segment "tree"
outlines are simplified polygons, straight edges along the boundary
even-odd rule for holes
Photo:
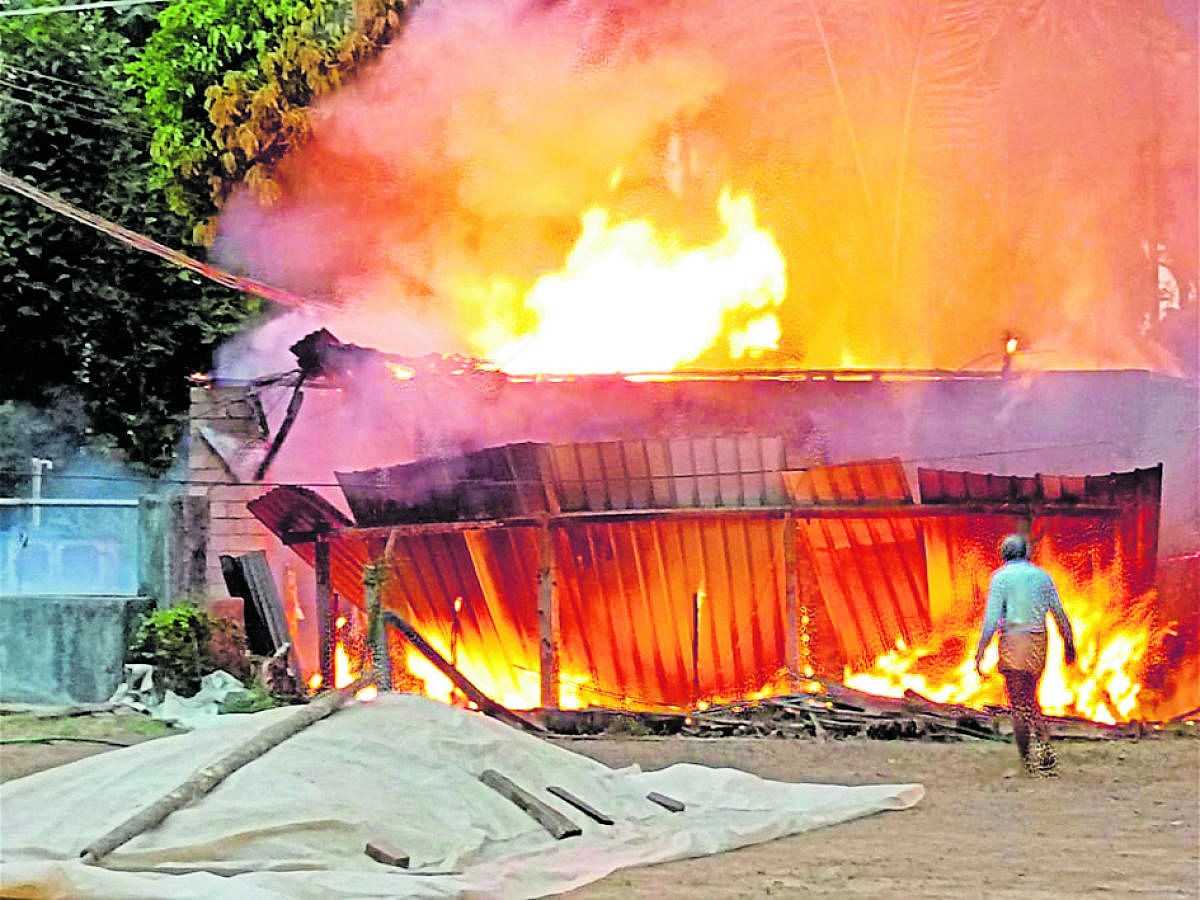
[[[271,168],[307,136],[309,106],[316,98],[343,83],[399,33],[408,4],[400,0],[312,0],[275,0],[175,0],[159,15],[159,27],[128,72],[145,96],[145,117],[153,132],[151,151],[157,167],[151,181],[164,189],[172,210],[194,224],[193,241],[210,244],[216,214],[235,187],[243,183],[267,201],[276,194]]]
[[[47,407],[65,393],[78,397],[90,424],[90,435],[119,448],[134,464],[159,471],[170,463],[187,403],[186,373],[210,367],[211,349],[258,307],[256,301],[202,281],[197,276],[122,245],[16,195],[0,191],[0,346],[2,398]],[[154,27],[153,19],[135,10],[0,18],[0,167],[67,201],[171,245],[185,226],[149,184],[153,165],[146,147],[147,135],[123,70]]]

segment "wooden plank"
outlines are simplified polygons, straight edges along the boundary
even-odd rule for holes
[[[366,844],[364,852],[370,858],[385,865],[403,868],[408,868],[410,860],[409,855],[393,845],[383,841],[373,841]]]
[[[568,818],[543,802],[495,770],[489,769],[480,774],[479,780],[506,798],[528,814],[557,840],[582,835],[582,829]]]
[[[556,586],[558,576],[553,535],[547,521],[539,530],[538,607],[539,643],[540,704],[543,709],[556,709],[559,704],[559,675],[560,611]]]
[[[615,821],[611,816],[596,809],[585,801],[563,788],[552,785],[547,787],[548,792],[563,800],[600,824],[613,825]]]
[[[388,625],[397,629],[409,642],[465,695],[482,712],[512,726],[544,734],[547,729],[518,715],[490,698],[485,694],[445,659],[416,630],[406,619],[389,610],[384,610],[384,618]]]
[[[674,813],[682,812],[686,807],[683,802],[657,792],[651,792],[646,795],[646,799],[657,804]]]

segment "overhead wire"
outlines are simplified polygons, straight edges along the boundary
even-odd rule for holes
[[[0,17],[10,17],[30,15],[41,15],[57,13],[86,11],[100,9],[117,9],[142,5],[152,5],[170,2],[172,0],[94,0],[90,2],[66,5],[44,6],[33,6],[10,10],[0,10]]]
[[[129,120],[128,116],[118,108],[112,107],[105,109],[84,104],[21,84],[0,77],[0,86],[19,91],[41,98],[41,101],[26,101],[26,105],[37,105],[47,111],[76,117],[92,121],[96,124],[111,124],[119,127],[121,131],[138,133],[148,138],[152,135],[148,130]],[[21,102],[24,98],[9,95],[9,99]],[[93,115],[109,118],[99,119],[89,119]]]

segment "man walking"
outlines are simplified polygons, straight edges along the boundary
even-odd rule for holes
[[[1049,733],[1036,694],[1046,663],[1047,641],[1046,615],[1052,615],[1063,639],[1066,665],[1073,665],[1076,657],[1072,628],[1050,575],[1029,561],[1030,544],[1023,535],[1013,534],[1005,538],[1000,548],[1004,564],[994,572],[991,580],[983,626],[976,653],[976,670],[982,676],[981,665],[985,649],[999,629],[999,670],[1005,679],[1013,722],[1014,737],[1026,772],[1031,775],[1057,776],[1055,756],[1049,742]]]

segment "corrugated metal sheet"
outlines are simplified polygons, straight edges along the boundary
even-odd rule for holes
[[[587,511],[778,506],[788,502],[781,473],[784,463],[784,441],[778,436],[738,435],[684,439],[583,442],[557,445],[528,443],[499,446],[448,459],[431,460],[360,472],[335,474],[359,525],[370,526],[415,522],[495,520]]]
[[[889,504],[912,504],[913,497],[900,459],[889,459],[816,467],[782,473],[791,502],[798,506]]]
[[[248,510],[270,530],[286,543],[291,535],[310,535],[350,527],[353,523],[331,504],[319,495],[309,489],[293,486],[281,486],[247,504]]]
[[[836,633],[845,661],[856,663],[869,662],[894,647],[898,638],[912,644],[927,634],[930,627],[929,593],[922,519],[910,516],[854,517],[852,511],[843,517],[803,518],[803,511],[797,511],[797,555],[810,557],[823,604]]]
[[[689,707],[701,700],[732,699],[757,691],[788,667],[787,557],[797,565],[797,610],[812,619],[795,638],[825,640],[825,646],[804,644],[806,656],[830,666],[865,666],[900,642],[917,644],[940,617],[981,612],[999,541],[1028,515],[1010,500],[1030,488],[1023,481],[927,471],[924,479],[946,503],[980,505],[983,510],[959,513],[912,503],[897,460],[846,465],[786,476],[796,501],[789,512],[678,508],[694,504],[771,499],[771,484],[761,476],[774,461],[768,443],[672,447],[672,442],[634,441],[545,449],[546,445],[524,445],[552,476],[538,487],[563,514],[548,516],[559,613],[559,664],[565,696],[577,694],[584,703],[640,708]],[[529,706],[538,702],[538,609],[539,529],[532,525],[481,521],[343,528],[330,534],[333,589],[343,601],[362,606],[362,569],[391,546],[391,573],[384,599],[501,703]],[[1077,495],[1065,479],[1042,477],[1034,489],[1116,504],[1111,510],[1050,500],[1033,522],[1033,538],[1052,547],[1056,558],[1082,577],[1127,558],[1134,587],[1152,566],[1159,469],[1084,482]],[[340,515],[310,491],[274,490],[250,508],[283,537],[328,528]],[[644,502],[675,505],[661,514],[611,515]],[[293,547],[311,564],[312,543]],[[784,545],[794,526],[792,554]]]
[[[727,517],[718,514],[683,518],[573,524],[555,529],[561,612],[560,668],[566,678],[587,675],[581,694],[595,703],[620,703],[647,708],[665,705],[689,708],[701,699],[734,699],[759,689],[785,665],[785,569],[781,520],[754,516]]]
[[[779,436],[735,435],[698,438],[578,443],[549,446],[549,480],[562,511],[611,511],[615,510],[781,506],[788,501],[781,474],[785,463],[784,440]]]

